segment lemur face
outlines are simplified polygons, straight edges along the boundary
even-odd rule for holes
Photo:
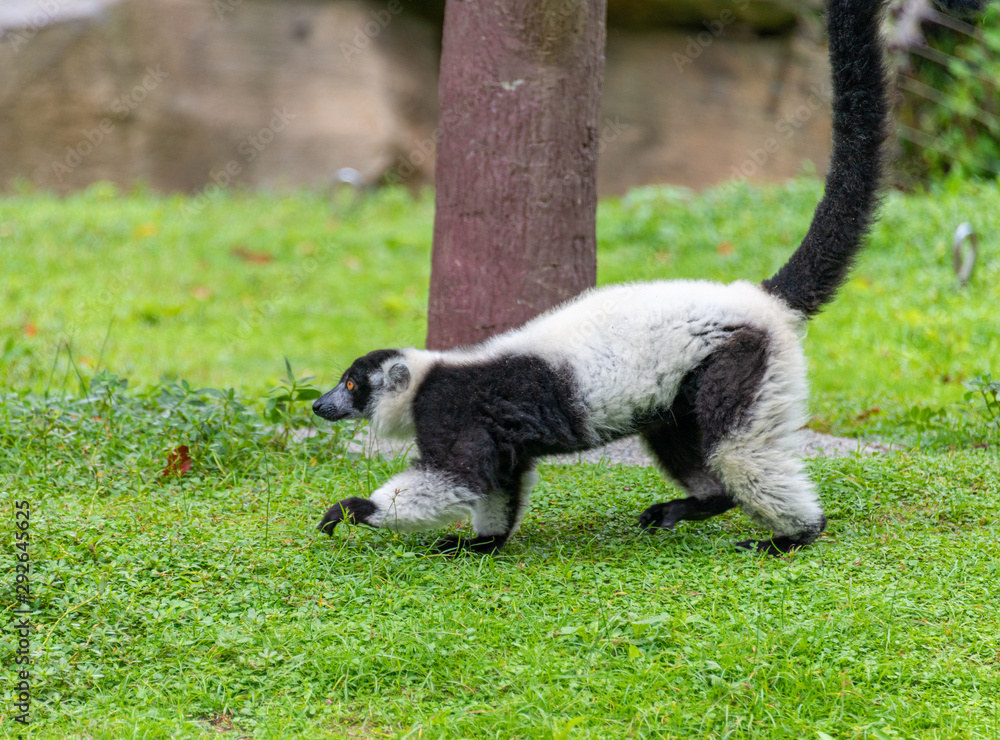
[[[381,395],[409,384],[409,372],[400,352],[396,350],[377,350],[358,358],[344,374],[337,385],[313,403],[314,414],[330,421],[365,418],[370,420]]]

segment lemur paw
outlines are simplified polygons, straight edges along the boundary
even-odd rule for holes
[[[482,554],[495,554],[505,545],[505,538],[501,536],[486,536],[466,537],[459,535],[448,535],[437,540],[433,546],[434,550],[443,554],[455,555],[461,553],[475,552]]]
[[[342,522],[366,524],[370,524],[368,520],[377,510],[377,506],[368,499],[357,497],[352,497],[341,501],[329,508],[317,528],[322,532],[332,536],[335,526]]]
[[[641,529],[645,530],[656,528],[672,530],[683,518],[687,508],[685,500],[681,499],[676,499],[668,502],[654,504],[645,510],[639,517],[639,525]]]
[[[751,550],[761,553],[777,557],[781,557],[803,547],[804,543],[789,537],[784,536],[780,536],[767,540],[757,540],[751,539],[736,543],[736,548]]]

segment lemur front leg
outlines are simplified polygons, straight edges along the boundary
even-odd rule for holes
[[[441,552],[469,551],[492,554],[500,550],[518,528],[527,509],[531,490],[537,477],[530,463],[520,466],[495,490],[484,493],[458,481],[460,477],[418,461],[412,468],[391,478],[368,498],[353,497],[343,500],[328,509],[318,528],[330,535],[340,522],[388,528],[398,532],[405,532],[436,528],[471,517],[476,537],[452,535],[439,539],[434,546]]]
[[[377,528],[384,527],[400,532],[405,532],[436,528],[471,516],[484,495],[461,484],[445,472],[417,462],[409,469],[391,478],[367,498],[354,497],[342,500],[328,510],[319,525],[319,530],[331,535],[336,525],[342,522],[362,524]]]
[[[472,515],[472,526],[477,536],[469,538],[458,535],[449,535],[441,538],[434,545],[440,552],[458,552],[463,550],[495,555],[518,529],[529,504],[531,491],[538,477],[531,464],[527,464],[514,472],[509,480],[497,490],[492,491],[477,502]]]

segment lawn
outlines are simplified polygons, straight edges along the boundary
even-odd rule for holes
[[[139,192],[122,197],[106,185],[66,198],[34,194],[0,200],[0,386],[57,390],[76,386],[74,364],[86,375],[105,367],[139,385],[177,379],[259,395],[284,375],[283,356],[321,385],[330,385],[355,357],[377,347],[423,345],[433,204],[429,193],[415,199],[402,190],[385,190],[356,203],[348,194],[302,194],[292,197],[224,193],[204,202]],[[1000,184],[956,184],[928,195],[890,195],[869,248],[839,299],[811,324],[808,339],[816,428],[856,434],[894,434],[899,417],[916,404],[937,408],[962,403],[965,381],[1000,368],[1000,324],[995,317],[1000,294]],[[600,283],[677,276],[760,280],[779,268],[803,235],[822,189],[818,180],[804,178],[785,185],[757,188],[726,186],[700,195],[674,188],[639,189],[627,197],[603,202],[598,213]],[[970,286],[959,289],[951,264],[951,234],[966,220],[982,235],[982,253]]]
[[[385,190],[355,203],[345,196],[224,194],[204,204],[100,186],[64,200],[31,192],[0,200],[0,542],[8,556],[0,618],[15,626],[17,557],[30,559],[30,737],[387,737],[940,738],[1000,738],[1000,439],[983,399],[964,400],[964,382],[1000,368],[999,288],[1000,189],[995,185],[956,185],[931,194],[890,197],[872,243],[843,294],[809,329],[815,428],[894,440],[906,449],[890,455],[810,461],[830,520],[829,532],[813,547],[779,560],[736,551],[731,543],[758,534],[739,512],[650,535],[637,531],[637,515],[650,503],[677,495],[654,471],[618,466],[543,466],[531,509],[513,542],[498,557],[442,557],[429,550],[433,537],[342,527],[329,539],[312,528],[330,502],[370,491],[402,463],[361,458],[344,447],[351,431],[322,424],[303,442],[286,430],[315,425],[287,377],[284,356],[306,384],[329,385],[354,356],[373,347],[422,343],[433,200]],[[655,188],[602,204],[599,216],[601,282],[666,276],[761,279],[779,266],[805,228],[821,187],[806,179],[770,188],[728,187],[700,194]],[[983,234],[980,263],[969,287],[958,288],[950,266],[950,233],[967,220]],[[0,736],[16,736],[13,680],[20,638],[12,626],[0,633]],[[29,547],[18,537],[17,501],[30,507]]]

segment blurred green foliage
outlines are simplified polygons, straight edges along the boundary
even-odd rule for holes
[[[900,113],[899,139],[903,153],[898,164],[903,185],[909,186],[921,180],[939,180],[947,176],[994,179],[1000,172],[1000,7],[993,5],[979,20],[972,35],[961,22],[947,25],[925,22],[926,45],[910,48],[908,69],[904,69],[900,81],[905,101]]]

